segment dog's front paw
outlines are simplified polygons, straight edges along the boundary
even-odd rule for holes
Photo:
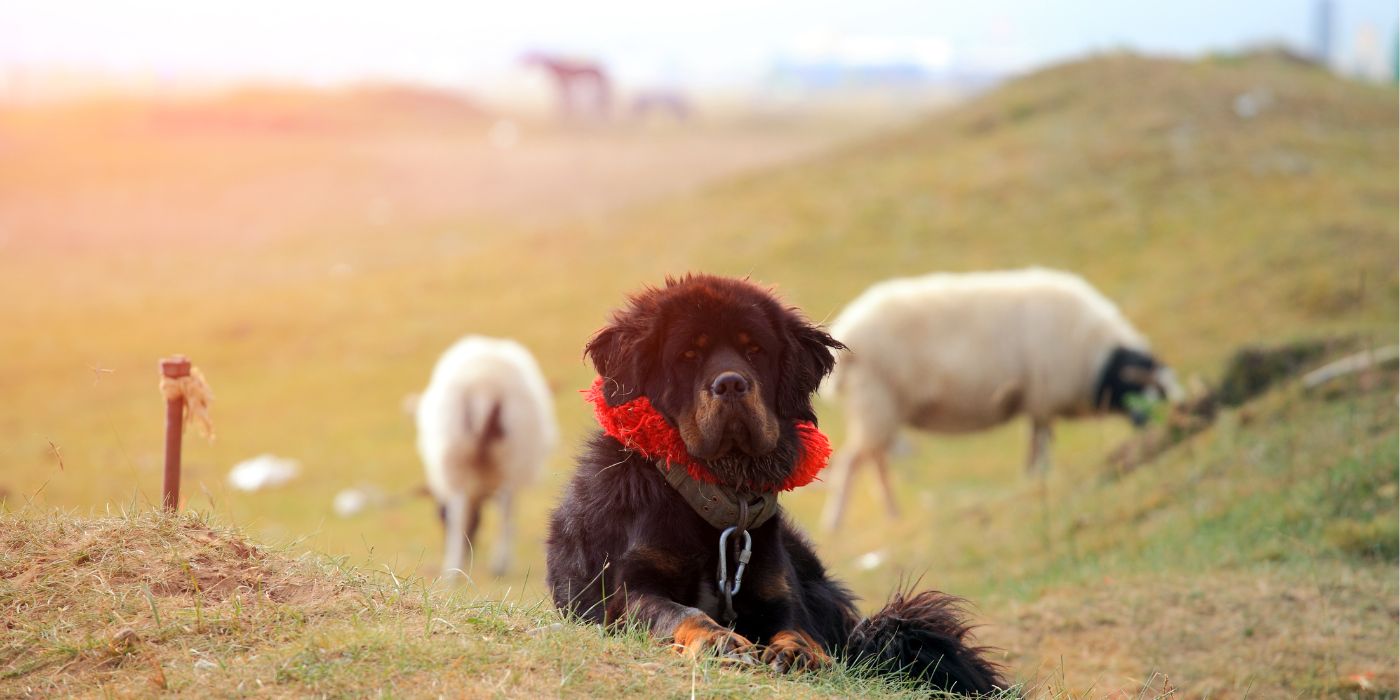
[[[760,658],[762,662],[772,667],[779,672],[801,672],[818,668],[830,663],[830,657],[813,638],[804,632],[792,630],[785,630],[774,635],[767,646],[763,648]]]
[[[678,651],[693,657],[712,651],[723,659],[747,663],[754,663],[755,645],[743,636],[719,625],[706,615],[700,614],[685,619],[678,625],[673,636],[674,644]]]

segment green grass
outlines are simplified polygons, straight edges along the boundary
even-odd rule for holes
[[[194,234],[180,245],[11,243],[0,259],[0,390],[0,483],[12,504],[100,510],[105,503],[150,503],[159,489],[160,408],[154,361],[176,350],[191,355],[213,383],[218,441],[187,445],[187,505],[237,525],[254,539],[342,557],[409,579],[433,574],[439,536],[431,505],[421,501],[343,521],[329,513],[334,492],[362,481],[404,493],[421,481],[401,397],[422,387],[437,353],[466,331],[514,336],[534,349],[555,387],[565,442],[542,483],[525,496],[517,570],[501,581],[479,579],[473,594],[540,612],[543,516],[569,473],[570,455],[592,421],[576,391],[590,382],[580,348],[626,291],[688,269],[753,275],[822,320],[871,283],[893,275],[1037,264],[1074,269],[1114,299],[1183,375],[1213,379],[1240,345],[1355,333],[1367,345],[1397,341],[1397,93],[1264,57],[1180,62],[1111,55],[1038,72],[912,127],[813,158],[615,214],[537,228],[467,216],[417,218],[390,230],[372,222],[303,227],[296,235],[269,240]],[[1052,475],[1043,483],[1020,474],[1027,435],[1022,424],[963,438],[915,436],[914,453],[895,462],[906,518],[889,522],[859,483],[847,530],[815,538],[825,558],[874,607],[904,576],[969,597],[978,603],[983,640],[1002,646],[1018,680],[1057,692],[1097,694],[1141,687],[1161,671],[1192,695],[1346,694],[1358,690],[1352,675],[1371,673],[1381,693],[1396,693],[1395,620],[1396,597],[1394,379],[1329,400],[1281,388],[1238,410],[1144,469],[1117,480],[1104,477],[1103,457],[1131,431],[1114,420],[1065,423],[1058,428]],[[227,184],[217,150],[201,163],[179,159],[151,171],[111,167],[177,196],[211,196]],[[246,495],[222,486],[229,465],[264,451],[302,459],[305,477],[282,490]],[[661,664],[667,688],[683,693],[686,669],[652,648],[599,637],[598,645],[625,644],[620,676],[636,662]],[[323,663],[293,666],[294,695],[338,682]],[[814,486],[786,500],[799,522],[814,523],[826,491]],[[1246,91],[1267,92],[1270,105],[1251,121],[1236,116],[1231,104]],[[543,663],[551,657],[527,645],[522,657],[483,665],[480,678],[501,678],[511,663]],[[823,404],[821,422],[839,445],[841,417]],[[213,183],[180,190],[184,168],[218,170],[192,180]],[[861,571],[858,556],[884,550],[886,564]],[[429,655],[415,678],[436,677],[442,658]],[[335,147],[321,143],[285,157],[293,162]],[[422,629],[424,620],[409,618],[384,629]],[[240,153],[227,172],[256,171]],[[15,681],[55,678],[49,665]],[[738,675],[731,692],[761,694]],[[49,172],[28,187],[62,187]],[[603,649],[579,642],[578,661]]]

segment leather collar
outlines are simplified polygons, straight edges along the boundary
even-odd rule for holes
[[[668,483],[701,518],[720,531],[735,525],[741,530],[757,528],[778,512],[778,498],[776,492],[741,492],[729,486],[703,482],[690,478],[685,467],[670,465],[664,460],[656,460],[654,464]],[[740,523],[741,501],[748,502],[748,522]]]

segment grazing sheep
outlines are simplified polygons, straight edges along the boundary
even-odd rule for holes
[[[514,530],[512,502],[515,491],[536,477],[557,440],[557,429],[551,395],[538,366],[528,350],[514,341],[469,335],[452,346],[439,360],[416,408],[419,452],[425,467],[429,489],[437,500],[445,531],[444,576],[451,578],[462,569],[464,550],[474,540],[484,502],[495,495],[501,510],[501,526],[491,565],[492,574],[502,575],[508,566]]]
[[[1106,298],[1075,274],[1035,268],[1025,270],[955,274],[944,273],[886,281],[871,287],[844,310],[833,325],[831,334],[847,346],[824,390],[842,406],[847,419],[848,440],[833,464],[834,486],[822,519],[828,530],[839,526],[848,497],[852,474],[863,461],[873,461],[889,514],[898,515],[887,467],[887,454],[903,424],[932,432],[957,433],[988,429],[1023,413],[1031,418],[1032,432],[1027,469],[1046,470],[1053,419],[1109,412],[1128,413],[1139,426],[1147,419],[1140,398],[1162,392],[1174,400],[1181,393],[1169,371],[1150,354],[1147,342]]]

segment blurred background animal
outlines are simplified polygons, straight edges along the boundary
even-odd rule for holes
[[[521,63],[528,66],[538,66],[549,75],[555,86],[560,117],[566,122],[591,119],[600,121],[605,120],[610,116],[612,105],[612,82],[606,69],[602,64],[593,61],[573,59],[549,53],[535,51],[525,54],[521,59]]]
[[[500,528],[490,568],[494,575],[502,575],[509,565],[514,531],[513,498],[516,491],[536,478],[556,443],[558,430],[550,391],[536,361],[526,348],[515,341],[471,335],[460,340],[441,356],[416,407],[417,440],[430,491],[438,502],[445,532],[443,575],[450,578],[462,572],[465,550],[473,545],[485,502],[494,496],[500,508]]]
[[[827,529],[835,529],[842,519],[854,473],[864,462],[873,462],[888,513],[896,517],[898,510],[888,470],[888,455],[902,425],[945,434],[989,429],[1024,413],[1031,419],[1031,435],[1027,471],[1047,469],[1053,419],[1108,413],[1126,414],[1139,426],[1146,423],[1152,399],[1179,396],[1180,391],[1169,369],[1153,356],[1144,337],[1124,318],[1115,305],[1080,277],[1063,271],[1030,268],[1010,271],[935,274],[890,280],[874,285],[846,307],[833,325],[833,335],[847,346],[824,389],[846,413],[848,438],[833,464],[834,480],[822,520]]]

